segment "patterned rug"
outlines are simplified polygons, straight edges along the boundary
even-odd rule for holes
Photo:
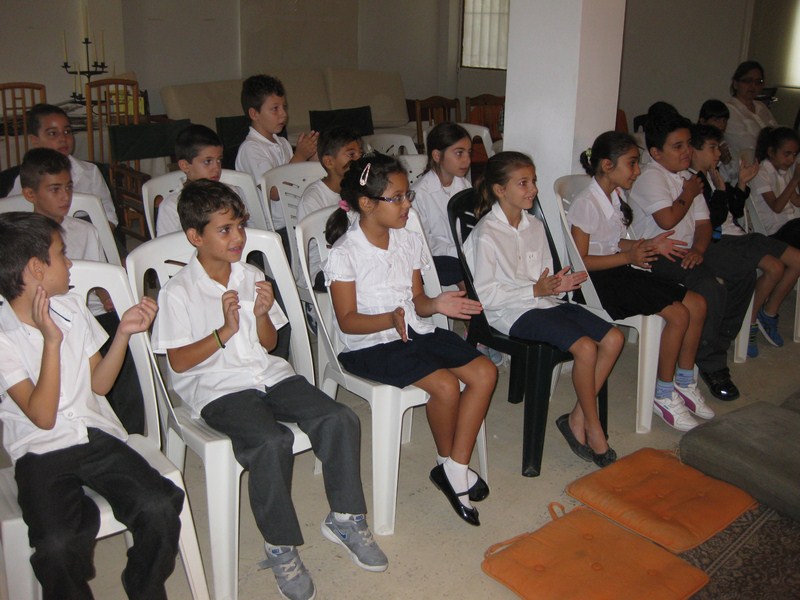
[[[678,556],[704,571],[710,576],[710,582],[705,588],[692,597],[693,600],[783,600],[800,599],[800,523],[761,504],[753,510],[748,511],[724,530],[703,544]]]

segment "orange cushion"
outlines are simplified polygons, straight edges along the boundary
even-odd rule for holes
[[[575,498],[623,526],[677,553],[685,551],[698,545],[723,529],[757,503],[748,493],[727,483],[709,477],[697,470],[681,463],[672,452],[645,448],[619,460],[612,465],[577,480],[567,487],[567,492]]]
[[[617,598],[646,598],[650,600],[668,600],[688,598],[708,583],[708,575],[645,539],[625,530],[598,514],[583,508],[577,509],[533,532],[493,546],[487,550],[482,567],[485,572],[511,589],[522,598],[549,600],[569,599],[594,600]]]

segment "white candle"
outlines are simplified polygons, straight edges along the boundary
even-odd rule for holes
[[[63,40],[64,52],[64,63],[68,63],[67,43],[66,39],[66,35],[65,31],[62,31]]]
[[[85,2],[81,2],[80,8],[81,10],[82,32],[82,38],[85,39],[89,37],[89,33],[88,9]]]

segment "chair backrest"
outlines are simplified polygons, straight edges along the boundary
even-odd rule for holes
[[[246,206],[250,215],[249,226],[251,228],[272,231],[274,230],[269,204],[268,202],[262,201],[262,197],[257,187],[257,182],[251,174],[228,169],[223,169],[220,177],[220,181],[230,186],[237,186],[242,192],[244,197],[242,199]]]
[[[744,215],[744,228],[747,232],[751,230],[756,233],[767,235],[766,228],[753,202],[753,194],[751,193],[746,200]]]
[[[484,126],[467,123],[456,123],[465,129],[469,135],[471,142],[474,142],[477,137],[484,147],[487,159],[494,155],[493,147],[489,129]],[[424,132],[426,155],[427,153],[427,138],[432,127],[427,127]]]
[[[101,244],[108,263],[120,266],[122,263],[118,248],[101,202],[97,197],[87,194],[73,193],[71,206],[67,216],[85,213],[98,232]],[[21,196],[11,196],[0,200],[0,212],[4,213],[13,211],[26,212],[33,212],[33,204]]]
[[[567,219],[567,211],[575,197],[591,184],[591,177],[587,175],[567,175],[555,180],[554,189],[558,206],[564,241],[566,248],[568,259],[574,271],[587,271],[579,251],[571,234],[571,228]],[[600,311],[604,319],[608,321],[614,321],[604,309],[590,277],[582,285],[580,291],[587,307]]]
[[[417,142],[420,146],[424,146],[423,121],[430,126],[446,121],[461,122],[461,116],[460,101],[456,98],[447,98],[440,96],[432,96],[428,98],[415,100],[415,112],[417,132]]]
[[[301,305],[293,275],[285,257],[281,240],[278,234],[258,229],[246,228],[247,240],[244,250],[244,256],[260,251],[281,294],[287,316],[291,324],[290,360],[296,372],[314,384],[313,364],[307,331],[305,324],[305,314]],[[145,276],[150,271],[154,272],[161,286],[190,260],[194,253],[194,248],[188,241],[183,232],[176,232],[148,241],[134,249],[126,258],[126,266],[131,287],[137,295],[145,295]]]
[[[248,116],[244,115],[235,115],[237,116],[219,117],[216,118],[216,130],[223,146],[223,168],[230,169],[235,169],[235,160],[240,146],[245,140],[248,134],[250,125],[250,120]]]
[[[442,288],[434,265],[431,251],[421,223],[421,219],[419,214],[415,209],[411,208],[409,212],[409,217],[405,227],[409,230],[413,231],[421,235],[423,242],[423,257],[430,266],[427,274],[423,274],[423,282],[425,294],[430,298],[434,298],[442,293]],[[448,324],[447,317],[439,313],[435,313],[431,318],[434,325],[443,329],[449,329]]]
[[[85,90],[88,159],[93,162],[111,163],[110,149],[106,144],[107,128],[111,125],[121,125],[138,124],[140,120],[139,97],[139,90],[138,81],[112,78],[87,82]]]
[[[91,261],[74,261],[70,273],[70,283],[72,290],[85,298],[93,288],[101,287],[108,292],[114,304],[116,312],[120,316],[137,302],[131,290],[125,270],[121,266]],[[130,337],[129,346],[134,362],[143,397],[146,428],[145,436],[158,446],[161,446],[159,424],[159,418],[154,377],[149,356],[146,333],[139,333]]]
[[[410,136],[402,134],[381,133],[377,134],[363,136],[364,148],[365,152],[370,151],[374,151],[393,156],[405,155],[407,154],[414,155],[418,154],[416,146]]]
[[[33,105],[46,102],[46,85],[26,82],[0,83],[0,122],[5,150],[5,161],[0,162],[0,171],[20,164],[25,153],[28,149],[28,135],[26,114]]]
[[[156,238],[156,212],[157,204],[161,202],[166,196],[182,186],[186,175],[181,171],[174,171],[151,179],[144,183],[142,189],[142,197],[147,227],[151,238]]]
[[[505,100],[505,96],[499,96],[488,94],[483,94],[472,97],[467,97],[465,102],[466,114],[465,120],[471,123],[486,127],[490,130],[492,142],[502,138],[502,115],[504,110]]]
[[[427,166],[428,158],[426,154],[406,154],[396,157],[405,168],[408,175],[409,185],[413,184],[424,172]]]

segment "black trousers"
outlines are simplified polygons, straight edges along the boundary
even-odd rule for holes
[[[703,263],[691,269],[682,269],[680,261],[672,262],[661,256],[652,265],[652,271],[655,275],[681,283],[688,289],[703,295],[707,303],[707,313],[696,358],[697,367],[704,372],[713,372],[727,367],[727,351],[740,329],[749,305],[755,287],[756,271],[749,265],[738,259],[735,246],[725,244],[723,240],[709,246],[705,254]]]
[[[174,569],[180,530],[180,515],[185,493],[150,466],[145,459],[123,442],[98,429],[90,428],[88,443],[42,454],[27,453],[15,464],[15,476],[18,487],[18,501],[29,530],[29,543],[35,549],[30,562],[42,587],[44,600],[92,599],[88,581],[94,576],[93,553],[100,522],[98,507],[85,494],[83,485],[93,489],[109,502],[117,519],[128,527],[135,543],[128,551],[128,561],[122,577],[130,599],[167,599],[164,583]]]
[[[291,497],[291,489],[294,458],[292,450],[293,433],[277,421],[295,422],[309,436],[315,455],[321,460],[326,493],[331,510],[344,513],[361,514],[366,512],[360,473],[360,423],[355,413],[346,406],[335,401],[310,384],[301,376],[293,376],[264,391],[250,389],[226,395],[211,402],[202,409],[201,415],[208,425],[230,437],[236,459],[249,473],[249,497],[256,522],[265,540],[274,545],[302,545],[303,537]]]

